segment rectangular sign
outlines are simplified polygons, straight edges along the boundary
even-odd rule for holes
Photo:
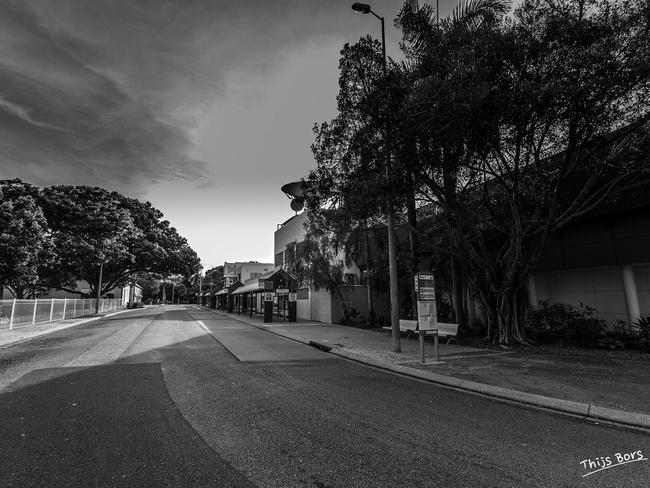
[[[289,289],[283,288],[278,288],[276,291],[276,293],[281,294],[287,294],[289,293]]]
[[[297,293],[290,293],[289,292],[288,297],[289,302],[296,302],[297,300]]]
[[[419,330],[435,330],[437,327],[437,310],[435,301],[417,301],[418,317],[418,326]]]
[[[414,276],[414,289],[416,296],[416,300],[427,301],[435,300],[435,283],[433,274],[427,273],[419,273]]]
[[[435,288],[431,287],[420,287],[419,290],[419,295],[418,300],[425,301],[435,301]]]
[[[264,301],[267,302],[273,302],[274,296],[275,295],[271,292],[265,292],[264,295]]]

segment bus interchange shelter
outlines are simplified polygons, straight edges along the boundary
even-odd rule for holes
[[[215,294],[216,302],[215,306],[210,307],[212,308],[216,308],[232,312],[235,306],[234,301],[232,294],[233,291],[242,286],[241,282],[237,281],[237,282],[228,287],[221,290]]]
[[[276,267],[268,272],[252,280],[232,291],[231,294],[234,300],[234,311],[238,313],[248,313],[250,317],[264,314],[265,300],[269,298],[269,293],[272,294],[272,316],[279,320],[291,320],[295,321],[295,313],[292,315],[289,311],[291,307],[289,300],[291,293],[295,293],[297,282],[287,272],[280,267]],[[293,306],[295,310],[295,302]]]

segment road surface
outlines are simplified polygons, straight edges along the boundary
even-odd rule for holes
[[[618,456],[649,457],[650,436],[646,433],[593,423],[447,389],[357,364],[191,305],[136,310],[72,328],[0,351],[0,487],[87,487],[102,486],[165,487],[470,487],[649,486],[650,461],[618,462]]]

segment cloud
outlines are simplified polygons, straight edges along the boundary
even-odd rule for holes
[[[57,130],[60,128],[45,123],[39,122],[35,120],[29,115],[29,110],[19,105],[6,100],[0,96],[0,108],[4,109],[8,113],[16,116],[22,120],[38,127],[53,129]]]
[[[35,184],[84,183],[137,191],[153,183],[173,179],[200,180],[210,175],[207,163],[192,158],[193,136],[204,114],[214,114],[215,100],[226,95],[224,79],[233,70],[257,77],[281,64],[283,50],[304,40],[337,35],[354,21],[347,0],[327,2],[316,0],[71,0],[55,2],[48,0],[1,0],[0,11],[0,147],[1,155],[0,178],[20,177]],[[393,2],[392,12],[397,10],[400,2]]]

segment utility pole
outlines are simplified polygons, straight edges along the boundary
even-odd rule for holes
[[[394,208],[392,197],[389,190],[385,202],[386,210],[388,241],[389,270],[390,312],[391,317],[392,347],[393,352],[401,352],[401,348],[399,322],[399,303],[396,240]],[[387,73],[386,47],[384,17],[378,15],[372,10],[370,5],[361,3],[354,3],[351,8],[357,12],[364,14],[371,14],[381,21],[383,66],[383,71],[384,77]],[[386,181],[387,185],[390,184],[392,173],[390,142],[390,131],[388,117],[386,120],[384,149]]]

